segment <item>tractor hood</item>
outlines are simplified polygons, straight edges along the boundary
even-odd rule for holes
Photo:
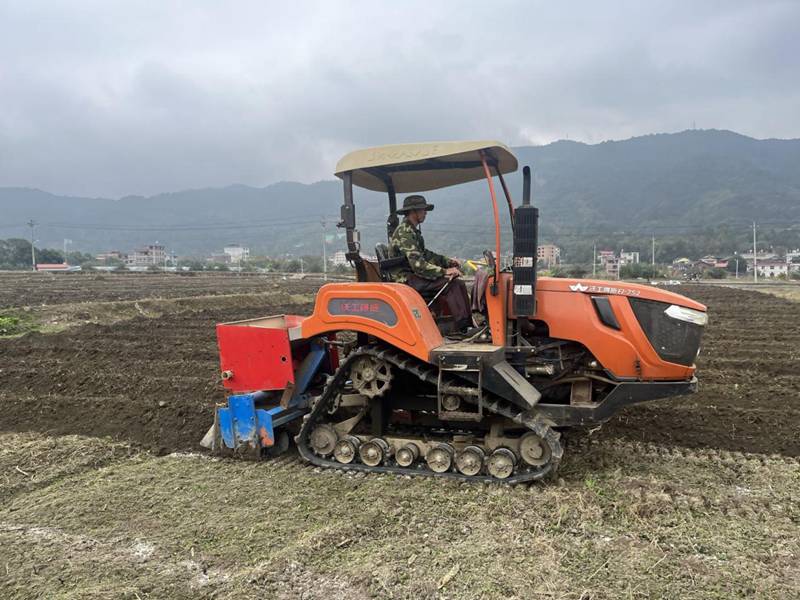
[[[682,295],[652,286],[620,281],[539,277],[537,284],[537,290],[570,293],[579,293],[591,295],[624,296],[632,298],[638,298],[677,305],[696,310],[706,312],[706,306]]]

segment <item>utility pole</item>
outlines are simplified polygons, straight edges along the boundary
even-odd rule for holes
[[[754,279],[754,283],[758,283],[757,266],[757,249],[756,228],[756,224],[754,220],[753,225],[753,265]]]
[[[596,267],[597,259],[596,248],[596,244],[597,243],[593,244],[593,267],[592,274],[593,278],[596,278]]]
[[[653,233],[652,238],[651,261],[652,265],[651,266],[651,279],[655,279],[656,272],[655,267],[655,238]]]
[[[27,223],[31,231],[30,236],[31,250],[32,270],[36,271],[35,249],[34,244],[34,229],[37,224],[32,218]]]
[[[63,260],[64,264],[67,264],[67,248],[68,244],[72,244],[72,240],[64,238]]]
[[[301,275],[304,274],[304,269],[303,260],[301,256],[299,259],[300,263],[301,273]]]
[[[327,253],[326,226],[326,222],[324,218],[321,222],[323,234],[322,236],[323,256],[323,265],[324,281],[327,281]]]

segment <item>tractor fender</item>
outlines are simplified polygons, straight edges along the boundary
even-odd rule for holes
[[[429,361],[430,350],[443,344],[443,338],[425,302],[418,292],[406,285],[397,283],[374,283],[355,282],[327,284],[321,287],[317,295],[313,314],[301,323],[302,338],[309,338],[333,331],[350,330],[367,334],[380,339],[392,346],[424,361]]]

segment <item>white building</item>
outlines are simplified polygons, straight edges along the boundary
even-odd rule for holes
[[[558,246],[551,244],[545,244],[537,247],[537,259],[543,263],[548,268],[552,268],[560,263],[561,250]]]
[[[617,279],[619,278],[619,272],[621,264],[620,258],[616,256],[615,251],[605,250],[600,250],[597,254],[597,260],[599,264],[610,278]]]
[[[346,252],[339,250],[332,255],[329,260],[334,266],[338,266],[343,265],[345,266],[349,264],[349,262],[346,257]]]
[[[757,262],[757,271],[759,276],[767,278],[774,278],[780,276],[787,276],[789,271],[789,265],[787,262],[776,260],[766,260]]]
[[[621,264],[638,264],[640,261],[640,252],[628,252],[622,251],[620,254],[620,260]]]
[[[229,256],[231,263],[235,263],[246,262],[249,258],[250,254],[250,250],[248,247],[244,247],[238,244],[231,244],[224,247],[223,253]]]
[[[133,253],[129,254],[125,260],[126,267],[147,267],[152,265],[164,267],[167,255],[164,246],[157,243],[136,249]]]

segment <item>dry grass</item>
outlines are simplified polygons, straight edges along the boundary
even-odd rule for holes
[[[735,284],[730,286],[738,289],[742,289],[754,291],[771,295],[788,300],[800,302],[800,282],[781,282],[779,283],[743,284]]]
[[[800,466],[794,460],[727,453],[702,453],[609,441],[573,448],[560,485],[524,487],[489,486],[387,476],[362,477],[312,469],[292,459],[269,463],[215,460],[198,454],[157,458],[148,454],[128,455],[123,447],[72,436],[57,439],[61,454],[72,459],[53,461],[48,476],[33,487],[5,480],[7,500],[0,512],[0,539],[5,550],[6,597],[90,598],[239,597],[328,598],[382,597],[401,598],[640,598],[789,597],[797,591],[800,510],[793,496],[800,483]],[[3,435],[0,464],[5,471],[30,462],[35,442],[29,435]],[[96,457],[79,464],[73,459],[83,454]]]

